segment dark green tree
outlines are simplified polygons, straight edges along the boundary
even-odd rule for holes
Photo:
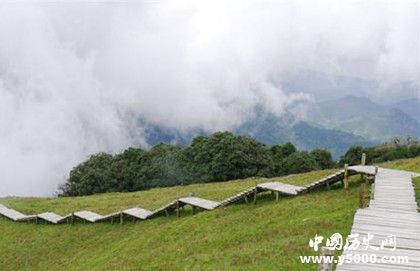
[[[283,168],[285,169],[286,173],[286,174],[290,174],[306,172],[314,170],[320,169],[320,167],[317,163],[315,159],[309,153],[305,152],[294,152],[283,160]]]
[[[355,165],[360,164],[362,155],[364,151],[363,147],[361,146],[354,145],[349,148],[349,149],[345,154],[340,160],[340,165],[342,166],[347,163],[347,164],[351,165]]]
[[[281,161],[293,153],[297,151],[296,147],[290,142],[286,142],[288,143],[277,145],[275,145],[270,148],[270,151],[273,157],[276,161]]]
[[[310,154],[321,168],[322,169],[327,169],[332,168],[335,166],[335,162],[333,161],[331,153],[327,150],[323,149],[315,149],[311,151]]]
[[[296,148],[291,142],[288,142],[284,144],[273,145],[270,149],[270,153],[272,158],[273,164],[271,172],[272,177],[273,176],[279,176],[284,175],[287,170],[283,168],[283,160],[290,155],[298,150]]]
[[[116,190],[117,182],[112,176],[111,170],[111,166],[113,159],[112,155],[104,153],[100,153],[93,155],[86,161],[78,165],[70,171],[69,178],[66,185],[60,188],[64,189],[63,194],[68,196],[89,195],[97,193],[110,192]]]
[[[194,138],[191,145],[187,147],[169,144],[158,144],[147,150],[139,148],[128,148],[119,154],[113,155],[105,153],[99,153],[92,156],[72,169],[66,183],[59,188],[62,196],[74,196],[117,191],[137,191],[162,186],[170,186],[202,182],[221,181],[244,178],[254,176],[262,176],[266,177],[305,172],[322,168],[323,169],[335,166],[329,151],[322,149],[316,149],[309,153],[297,151],[294,145],[289,142],[282,145],[276,145],[269,148],[255,139],[247,136],[236,136],[228,132],[220,132],[207,136],[199,136]],[[390,142],[374,147],[364,148],[360,146],[351,146],[340,161],[340,166],[347,162],[351,165],[359,164],[363,152],[367,153],[367,162],[376,163],[391,160],[414,157],[420,155],[420,145],[418,141],[410,139],[394,139]]]
[[[167,186],[171,186],[185,184],[191,179],[189,176],[184,148],[179,145],[174,145],[161,143],[155,146],[147,153],[146,175],[148,187]]]
[[[145,165],[147,165],[148,157],[148,151],[138,148],[128,148],[120,154],[114,156],[111,170],[113,174],[118,181],[118,191],[133,191],[145,189],[149,187],[147,178]]]
[[[272,165],[271,158],[265,145],[257,141],[253,138],[244,136],[236,136],[228,132],[219,132],[207,137],[200,136],[193,139],[191,146],[186,150],[190,165],[190,172],[194,172],[195,177],[203,181],[222,181],[253,176],[264,176],[269,173],[268,168]]]

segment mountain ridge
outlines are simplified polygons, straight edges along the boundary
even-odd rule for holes
[[[350,132],[361,137],[377,141],[386,141],[394,137],[399,136],[406,137],[404,136],[420,137],[420,123],[404,112],[396,108],[389,106],[376,103],[366,97],[350,96],[345,96],[337,99],[322,101],[314,105],[310,109],[311,113],[308,122],[320,124],[327,128]]]
[[[318,148],[324,148],[330,150],[335,160],[339,159],[350,146],[355,144],[367,147],[380,143],[378,141],[368,140],[362,137],[353,135],[352,133],[331,129],[327,129],[318,125],[311,124],[305,121],[295,119],[292,114],[287,112],[280,117],[262,112],[258,112],[254,119],[248,121],[236,128],[231,130],[235,134],[255,137],[258,140],[268,145],[283,144],[290,141],[300,149],[305,150],[310,150]],[[151,146],[161,142],[168,143],[189,144],[194,136],[201,135],[207,135],[211,133],[200,130],[186,134],[153,125],[148,125],[146,130],[148,137],[147,141]]]

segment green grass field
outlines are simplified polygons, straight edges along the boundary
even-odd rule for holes
[[[415,180],[413,181],[415,189],[417,203],[420,208],[420,177],[418,177],[413,179]]]
[[[328,237],[333,233],[338,232],[345,236],[350,232],[354,213],[358,206],[358,178],[354,177],[349,190],[344,190],[337,184],[331,191],[323,190],[297,197],[286,197],[275,203],[271,194],[260,196],[256,205],[242,203],[233,205],[210,212],[201,212],[193,216],[188,209],[181,213],[180,219],[173,216],[138,222],[128,222],[123,225],[104,223],[99,224],[51,225],[40,225],[12,222],[0,217],[0,270],[315,270],[315,266],[300,264],[299,255],[316,255],[307,243],[316,234]],[[104,214],[135,206],[151,209],[158,207],[190,192],[194,192],[196,196],[216,200],[220,200],[267,179],[247,179],[221,183],[199,184],[167,188],[159,188],[146,191],[130,193],[115,193],[73,198],[1,198],[0,203],[26,213],[37,213],[47,211],[53,211],[63,215],[76,210],[87,209]],[[310,172],[276,180],[292,184],[307,184],[329,174],[335,170]],[[383,166],[420,172],[420,158],[387,163]]]

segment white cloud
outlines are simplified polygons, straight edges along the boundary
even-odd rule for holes
[[[415,2],[377,1],[224,1],[145,1],[133,3],[44,3],[0,3],[0,180],[0,194],[39,195],[52,194],[73,166],[93,152],[104,151],[116,152],[131,145],[145,145],[142,128],[135,125],[137,118],[172,129],[187,131],[199,128],[211,131],[235,127],[252,116],[257,106],[280,116],[285,108],[292,107],[299,101],[309,99],[304,93],[286,93],[277,82],[288,73],[296,73],[302,70],[313,70],[334,75],[354,76],[391,84],[407,80],[419,85],[419,4]]]

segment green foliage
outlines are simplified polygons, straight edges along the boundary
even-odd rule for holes
[[[270,151],[274,159],[280,161],[287,157],[298,150],[296,148],[291,142],[288,142],[282,145],[275,145],[270,148]]]
[[[186,159],[184,149],[184,147],[177,145],[172,145],[160,143],[152,148],[147,155],[148,159],[145,165],[146,174],[144,179],[143,177],[144,187],[149,188],[160,186],[170,186],[184,184],[184,176],[188,175],[186,167]]]
[[[129,148],[119,155],[115,155],[112,163],[111,170],[117,181],[117,191],[133,191],[142,189],[146,188],[142,181],[146,176],[146,172],[144,172],[142,165],[148,160],[146,151],[142,149],[136,148]]]
[[[70,172],[70,176],[66,184],[60,187],[61,196],[74,196],[108,192],[145,190],[155,187],[171,186],[205,182],[224,181],[259,176],[264,177],[279,176],[290,173],[310,171],[319,168],[328,168],[334,164],[328,164],[321,158],[322,166],[317,164],[318,157],[314,158],[306,153],[299,153],[294,156],[294,160],[286,159],[297,152],[296,147],[291,143],[269,147],[253,138],[246,136],[236,136],[228,132],[218,132],[208,136],[199,136],[194,138],[190,146],[173,145],[160,143],[148,150],[137,148],[129,148],[119,154],[113,156],[105,153],[94,154],[86,161],[78,165]],[[328,153],[323,153],[327,158],[332,156]]]
[[[186,151],[191,171],[196,179],[203,181],[224,181],[234,179],[243,178],[251,176],[264,176],[268,174],[267,169],[271,166],[272,161],[265,145],[257,141],[253,138],[244,136],[235,136],[228,132],[219,132],[207,137],[201,136],[194,138],[192,144]]]
[[[362,152],[367,154],[367,164],[378,163],[400,159],[409,158],[413,158],[420,155],[420,144],[418,141],[411,138],[394,138],[388,142],[375,147],[364,148],[360,146],[352,146],[340,160],[340,165],[347,163],[351,165],[355,164],[359,164],[361,160]]]
[[[113,187],[115,186],[115,180],[112,173],[111,166],[114,158],[110,155],[105,153],[98,153],[90,157],[90,159],[82,163],[76,167],[70,172],[70,176],[66,184],[61,188],[64,192],[65,195],[88,195],[103,192],[111,192]]]
[[[129,148],[119,154],[113,155],[102,153],[94,154],[86,161],[73,168],[66,183],[60,187],[61,196],[74,196],[110,192],[120,192],[144,190],[156,187],[172,186],[206,182],[223,181],[252,177],[271,177],[336,167],[330,152],[324,149],[316,149],[310,152],[299,152],[293,144],[289,142],[281,145],[276,145],[269,147],[253,138],[246,136],[236,136],[228,132],[218,132],[208,136],[199,136],[194,138],[190,146],[184,146],[160,143],[147,150],[136,148]],[[340,160],[340,165],[347,163],[351,165],[359,164],[363,152],[367,153],[368,163],[374,163],[412,157],[420,155],[420,145],[417,141],[410,139],[395,139],[391,142],[372,148],[364,148],[360,146],[352,146]]]
[[[310,152],[310,154],[315,160],[320,167],[322,169],[326,169],[331,168],[335,166],[335,162],[333,161],[331,153],[327,150],[323,149],[315,149]]]
[[[349,149],[345,154],[340,160],[340,165],[348,164],[351,165],[355,165],[360,164],[361,158],[364,151],[363,147],[354,145],[349,148]]]
[[[419,208],[420,208],[420,177],[418,177],[413,179],[413,183],[415,191],[416,200]]]
[[[321,168],[320,167],[314,157],[309,154],[310,153],[304,152],[294,152],[289,156],[284,159],[283,163],[283,167],[288,175],[289,174],[290,174],[306,172],[314,170]]]

